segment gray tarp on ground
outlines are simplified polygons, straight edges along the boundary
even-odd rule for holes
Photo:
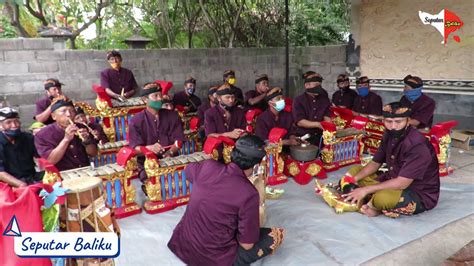
[[[458,184],[442,184],[442,190],[439,204],[435,209],[416,216],[393,219],[381,216],[373,218],[369,218],[357,213],[337,214],[323,202],[321,198],[315,195],[313,182],[305,186],[298,185],[291,179],[288,183],[280,186],[287,191],[281,199],[274,201],[267,201],[267,227],[274,226],[284,227],[287,231],[283,244],[275,254],[255,264],[272,265],[304,265],[359,264],[421,237],[445,225],[474,213],[473,197],[474,193],[474,185]],[[166,246],[174,228],[184,213],[185,207],[181,207],[168,212],[154,215],[142,214],[119,220],[122,232],[121,243],[121,254],[116,260],[117,265],[178,265],[182,264]],[[344,170],[330,173],[330,178],[322,182],[335,181]],[[142,202],[141,190],[137,189],[138,194]]]

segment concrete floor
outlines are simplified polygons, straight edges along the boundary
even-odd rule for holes
[[[364,265],[442,265],[443,261],[455,253],[465,245],[474,239],[474,215],[469,216],[447,225],[419,239],[413,241],[364,263]],[[451,152],[450,165],[456,170],[450,176],[440,178],[442,183],[451,183],[474,184],[474,150],[468,151],[452,148]],[[474,205],[474,195],[472,195],[471,202]]]

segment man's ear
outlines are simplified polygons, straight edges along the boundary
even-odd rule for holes
[[[52,119],[56,121],[57,117],[57,116],[54,111],[53,113],[52,111],[51,115]],[[74,119],[73,118],[73,120],[74,120]]]

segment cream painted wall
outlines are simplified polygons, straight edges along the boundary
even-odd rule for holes
[[[354,0],[352,15],[352,31],[357,44],[361,45],[361,58],[360,62],[362,75],[366,75],[372,78],[402,78],[408,74],[416,75],[426,79],[435,79],[474,80],[474,15],[474,1],[470,0],[434,1],[408,0],[391,1],[387,0]],[[440,43],[444,39],[439,32],[431,25],[424,25],[421,21],[418,14],[418,10],[437,15],[442,9],[448,9],[458,15],[464,23],[463,27],[450,35],[446,46]],[[458,35],[461,39],[460,43],[455,42],[451,36]]]

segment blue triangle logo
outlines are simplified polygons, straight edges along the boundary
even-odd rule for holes
[[[12,218],[10,221],[4,231],[3,234],[5,236],[21,237],[21,232],[15,215],[14,214]]]

